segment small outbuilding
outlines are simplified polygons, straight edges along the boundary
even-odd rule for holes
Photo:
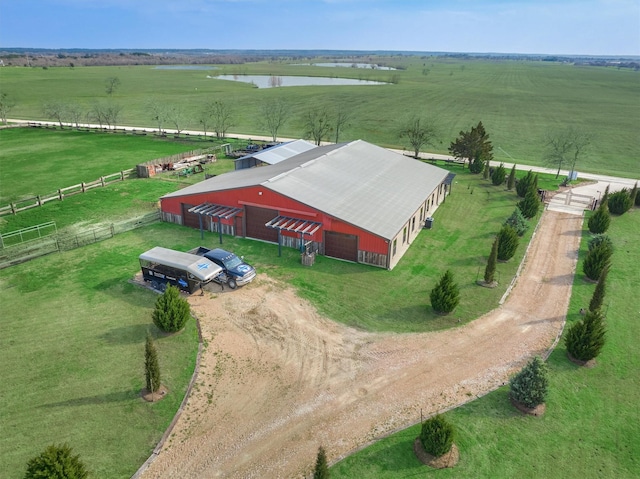
[[[272,165],[317,147],[315,145],[305,140],[300,139],[275,145],[249,154],[235,160],[235,170],[250,168],[260,166]]]
[[[449,192],[451,182],[449,171],[360,140],[352,142],[315,147],[271,165],[234,171],[208,179],[161,197],[162,220],[209,231],[256,239],[340,259],[393,269],[422,228],[426,218],[430,218]]]

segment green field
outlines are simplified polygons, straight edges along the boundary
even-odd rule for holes
[[[564,345],[561,341],[548,360],[550,371],[550,391],[545,415],[541,418],[524,417],[510,405],[507,386],[445,414],[457,429],[456,444],[460,447],[461,460],[455,468],[446,470],[433,470],[419,463],[413,454],[412,445],[419,432],[417,425],[386,438],[338,463],[331,468],[331,478],[394,479],[411,477],[466,478],[526,478],[635,479],[640,469],[640,430],[638,426],[637,399],[640,395],[640,354],[635,343],[640,333],[637,265],[640,260],[640,246],[637,241],[637,233],[640,229],[640,209],[633,212],[614,219],[609,234],[615,245],[612,268],[608,278],[605,305],[607,317],[607,342],[593,369],[580,368],[568,361]],[[569,325],[579,318],[579,309],[588,305],[595,285],[584,281],[579,263],[575,280],[568,318]],[[585,255],[588,232],[585,228],[581,250],[581,262]]]
[[[494,143],[496,160],[543,166],[543,137],[546,131],[571,125],[594,134],[593,144],[577,165],[579,171],[640,178],[637,126],[640,122],[640,73],[622,69],[580,66],[554,62],[396,56],[370,60],[404,68],[396,71],[289,65],[284,60],[219,66],[210,70],[160,70],[145,66],[50,68],[7,67],[0,69],[0,85],[16,104],[9,116],[26,119],[43,119],[42,104],[55,100],[78,104],[87,112],[94,101],[107,101],[105,79],[118,76],[122,84],[109,100],[122,106],[120,124],[152,127],[156,126],[146,105],[152,97],[166,106],[178,106],[186,116],[181,128],[199,129],[197,117],[204,103],[213,99],[228,102],[235,119],[231,132],[260,135],[269,134],[260,125],[260,106],[268,99],[284,99],[291,107],[289,120],[279,132],[280,136],[296,138],[304,135],[302,116],[313,105],[324,105],[331,112],[339,106],[349,111],[351,117],[340,140],[361,139],[388,147],[405,147],[397,133],[400,123],[410,115],[419,115],[433,119],[440,129],[439,140],[429,151],[446,153],[449,144],[459,133],[482,121]],[[258,89],[244,83],[209,79],[208,74],[245,74],[335,76],[398,82],[380,86],[298,87]]]
[[[170,224],[155,224],[94,245],[45,257],[0,271],[0,361],[3,365],[0,417],[4,437],[0,440],[0,462],[13,478],[21,477],[27,460],[53,442],[68,441],[98,478],[127,477],[146,459],[176,411],[191,374],[197,345],[194,324],[178,336],[157,338],[161,364],[171,393],[166,400],[150,406],[137,397],[144,380],[142,358],[154,295],[127,282],[139,270],[137,255],[155,245],[185,250],[200,244],[217,245],[218,237]],[[302,268],[298,251],[285,248],[280,258],[275,245],[224,236],[225,247],[240,252],[261,271],[290,283],[330,318],[369,331],[432,331],[467,322],[496,306],[524,253],[524,241],[513,261],[498,266],[499,289],[478,288],[474,283],[483,272],[494,235],[516,204],[516,196],[454,165],[456,176],[452,194],[436,213],[433,230],[423,230],[397,267],[390,271],[318,257],[313,268]],[[442,473],[489,476],[498,461],[515,463],[498,470],[498,477],[535,477],[532,461],[546,472],[592,467],[584,477],[594,477],[599,467],[607,477],[622,477],[637,464],[638,434],[626,428],[638,417],[628,400],[638,396],[637,359],[631,342],[639,333],[630,319],[637,317],[638,302],[614,299],[635,297],[633,287],[638,254],[634,240],[638,227],[637,212],[615,220],[617,255],[608,298],[611,340],[596,370],[581,370],[566,363],[561,346],[551,357],[554,384],[547,417],[537,422],[515,415],[499,391],[450,414],[459,429],[464,468]],[[194,149],[185,143],[122,135],[15,129],[0,132],[3,148],[0,152],[0,196],[16,198],[43,193],[109,173],[170,152]],[[5,232],[47,221],[56,221],[60,230],[110,222],[153,210],[159,196],[201,178],[168,176],[120,182],[0,219],[0,231]],[[363,456],[356,456],[334,467],[336,477],[400,477],[421,472],[400,443],[415,432],[407,431]],[[462,302],[453,315],[435,316],[428,306],[428,294],[442,272],[451,267],[462,290]],[[4,88],[10,75],[84,75],[93,71],[96,91],[81,98],[86,102],[102,92],[103,76],[112,76],[115,70],[91,68],[37,70],[0,68],[0,81]],[[119,99],[135,106],[136,96],[125,91],[125,71],[133,77],[177,73],[133,67],[116,70],[123,83]],[[577,279],[570,311],[576,311],[588,300],[593,287]],[[599,448],[597,458],[583,466],[563,452],[568,441],[577,452]],[[233,84],[224,87],[237,92],[238,103],[262,94],[279,95],[282,91],[259,91]],[[25,103],[17,102],[14,116],[32,100],[33,119],[38,117],[37,97],[25,97]],[[558,65],[508,63],[524,68],[576,68]],[[86,79],[68,90],[80,95],[93,84]],[[25,176],[22,172],[32,154],[43,157]],[[78,166],[87,150],[92,152],[88,173]],[[558,181],[545,175],[539,186],[553,190]],[[220,160],[214,167],[218,173],[232,168],[231,160]],[[584,433],[575,426],[586,416],[593,419]],[[604,75],[633,75],[612,70],[586,69]],[[176,72],[195,82],[201,72]],[[458,67],[449,76],[464,75],[472,66]],[[148,123],[142,113],[129,124]],[[378,109],[363,99],[359,105],[363,109]],[[626,162],[624,168],[635,173],[638,164]],[[589,407],[584,414],[574,407],[577,402]],[[558,456],[547,465],[546,455]],[[488,433],[500,438],[487,442]],[[488,70],[496,65],[478,63]],[[410,75],[414,66],[400,74]],[[357,130],[354,121],[348,133]],[[61,89],[67,80],[58,80]]]
[[[65,130],[50,130],[34,128],[11,128],[0,130],[0,143],[2,147],[0,154],[0,206],[21,198],[53,193],[60,189],[84,182],[92,182],[103,176],[134,168],[138,164],[152,160],[188,151],[214,147],[228,141],[210,139],[206,140],[191,138],[170,139],[151,136],[136,136],[120,134]],[[206,166],[210,173],[221,173],[220,165],[211,164]],[[225,171],[233,168],[232,162],[221,167]],[[136,200],[141,200],[141,196],[135,196]]]

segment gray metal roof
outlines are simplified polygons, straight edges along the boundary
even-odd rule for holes
[[[411,217],[448,175],[448,171],[360,140],[351,142],[315,148],[271,166],[236,171],[215,177],[184,189],[164,196],[171,197],[259,185],[279,193],[327,214],[389,240],[395,237]]]
[[[305,140],[299,139],[270,147],[255,153],[249,154],[234,161],[239,162],[249,158],[254,158],[264,163],[271,164],[275,164],[309,150],[316,148],[317,146]]]

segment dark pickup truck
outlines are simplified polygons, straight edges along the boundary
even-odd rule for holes
[[[226,278],[226,284],[232,289],[249,283],[256,277],[256,271],[252,266],[243,261],[243,257],[239,257],[233,253],[220,248],[211,249],[200,246],[189,251],[189,253],[204,257],[221,267]]]

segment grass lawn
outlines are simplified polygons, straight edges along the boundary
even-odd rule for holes
[[[220,140],[202,141],[194,139],[166,139],[150,136],[145,137],[120,134],[91,132],[68,130],[48,130],[33,128],[0,129],[0,143],[2,147],[0,154],[0,206],[24,197],[54,193],[59,189],[85,182],[95,181],[102,176],[133,168],[138,164],[155,159],[187,151],[219,145],[228,142]]]
[[[412,451],[413,440],[419,433],[419,424],[382,440],[331,467],[331,478],[391,479],[422,476],[434,477],[513,478],[636,478],[640,469],[640,430],[638,426],[637,399],[640,395],[640,354],[635,344],[640,334],[637,264],[640,260],[640,246],[637,241],[637,233],[640,229],[640,209],[633,212],[614,218],[609,232],[615,246],[613,265],[608,279],[605,303],[608,330],[607,343],[594,369],[581,368],[568,361],[562,341],[548,359],[550,370],[550,391],[546,413],[542,418],[524,417],[510,405],[507,386],[445,414],[457,429],[457,443],[461,452],[461,462],[453,469],[435,471],[418,462]],[[568,318],[569,324],[579,319],[579,308],[588,305],[595,285],[585,282],[579,263]],[[585,256],[588,232],[585,227],[580,263]]]
[[[282,137],[300,138],[305,132],[303,117],[311,105],[323,105],[332,113],[339,107],[349,111],[350,120],[343,130],[340,141],[361,139],[387,147],[406,147],[398,135],[400,124],[412,114],[433,118],[440,130],[438,141],[427,149],[443,154],[458,134],[482,121],[494,144],[496,160],[543,166],[544,133],[571,125],[595,135],[592,145],[577,165],[578,171],[633,177],[640,177],[640,165],[637,160],[637,126],[640,122],[638,72],[622,69],[580,66],[552,62],[399,56],[375,58],[371,60],[404,68],[391,72],[379,70],[290,65],[284,61],[269,61],[212,67],[211,71],[195,70],[161,70],[146,66],[114,67],[40,68],[6,67],[0,69],[0,83],[15,105],[9,117],[43,120],[42,105],[54,100],[77,105],[84,111],[89,111],[93,103],[110,101],[122,106],[120,124],[156,128],[148,107],[150,100],[180,108],[184,116],[181,128],[200,129],[198,117],[204,103],[220,99],[230,106],[233,116],[232,132],[260,135],[269,134],[260,123],[260,107],[266,100],[281,99],[290,104],[290,115],[278,135]],[[216,74],[254,74],[332,76],[384,81],[393,80],[397,83],[378,86],[318,86],[259,89],[245,83],[206,78]],[[122,85],[108,99],[103,84],[110,77],[118,77]],[[173,128],[167,121],[164,127]]]
[[[152,325],[151,312],[157,295],[127,282],[138,271],[137,254],[155,244],[159,237],[150,229],[143,234],[133,232],[120,235],[111,240],[63,253],[51,255],[0,271],[0,301],[2,312],[0,327],[0,354],[2,391],[0,395],[0,422],[2,429],[0,440],[0,461],[5,479],[23,477],[28,459],[40,453],[49,444],[67,442],[89,467],[95,478],[129,478],[149,455],[168,426],[183,398],[194,367],[197,347],[197,334],[194,321],[190,321],[184,331],[174,336],[164,336]],[[144,384],[144,344],[147,331],[155,335],[163,381],[170,391],[165,400],[152,404],[144,402],[139,394]]]

